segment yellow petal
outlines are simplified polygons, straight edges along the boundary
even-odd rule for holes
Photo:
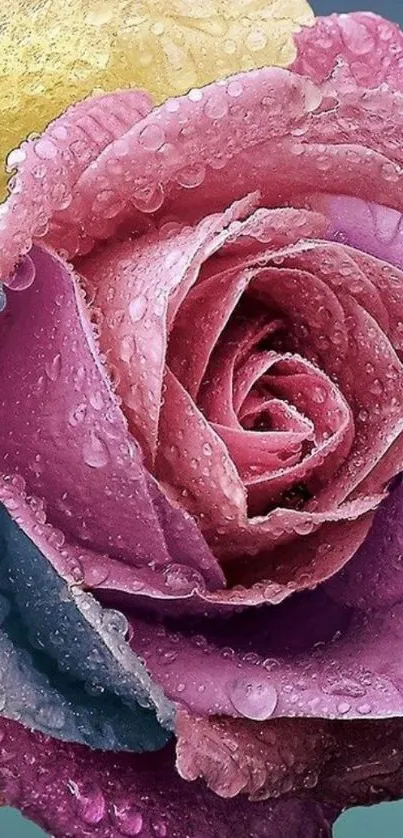
[[[8,152],[32,131],[41,131],[47,123],[70,104],[96,91],[108,91],[120,87],[139,86],[147,88],[157,101],[207,83],[220,76],[268,64],[286,66],[294,57],[292,34],[302,24],[311,24],[313,15],[306,0],[0,0],[0,165]],[[4,186],[4,178],[0,171],[0,192]]]

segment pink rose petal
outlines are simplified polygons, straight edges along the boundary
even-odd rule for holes
[[[3,257],[8,261],[8,268],[4,268],[3,277],[7,274],[22,250],[28,252],[33,238],[45,236],[51,246],[54,241],[63,252],[75,253],[78,241],[78,231],[76,226],[68,222],[67,211],[73,200],[73,192],[84,169],[91,164],[105,147],[124,134],[128,127],[143,118],[151,109],[151,100],[146,93],[136,90],[124,90],[88,99],[71,107],[61,116],[51,123],[39,139],[24,141],[19,154],[23,158],[17,166],[17,175],[8,200],[2,209],[3,213],[1,218],[4,243]],[[102,194],[100,198],[103,207]]]
[[[132,433],[140,442],[149,462],[153,462],[155,455],[165,359],[169,328],[181,300],[196,281],[203,262],[218,249],[228,235],[224,231],[242,210],[236,204],[225,213],[206,219],[196,228],[186,227],[176,234],[159,232],[139,239],[110,243],[79,264],[80,271],[96,290],[95,305],[101,314],[99,325],[100,347],[119,373],[117,390],[122,399]]]
[[[401,62],[403,55],[403,35],[398,25],[375,14],[367,12],[355,12],[350,14],[333,14],[326,17],[317,17],[313,27],[304,28],[294,36],[299,53],[292,66],[293,70],[319,83],[327,79],[334,69],[337,61],[341,61],[344,75],[361,88],[378,87],[385,82],[395,90],[402,91]]]
[[[48,251],[37,248],[30,253],[36,270],[35,282],[24,292],[9,292],[7,309],[1,324],[1,354],[3,373],[2,399],[0,405],[1,422],[10,430],[2,441],[1,454],[4,472],[23,476],[29,491],[46,501],[49,516],[53,524],[60,527],[67,539],[93,552],[105,553],[135,566],[158,565],[162,568],[184,557],[189,537],[195,548],[187,554],[189,564],[198,565],[215,586],[223,576],[192,520],[173,508],[154,484],[151,491],[138,447],[128,433],[125,421],[102,366],[87,315],[73,275],[57,257]],[[163,515],[170,517],[170,549],[165,540]],[[17,398],[19,407],[17,414],[14,405]]]

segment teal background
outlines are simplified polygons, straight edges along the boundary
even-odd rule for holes
[[[336,825],[334,832],[334,838],[403,838],[403,801],[399,803],[383,804],[367,809],[353,809],[343,815]],[[367,10],[375,12],[403,24],[403,0],[311,0],[311,4],[317,14],[329,14],[334,11],[345,12],[356,10]],[[0,812],[0,838],[45,838],[45,833],[36,826],[25,819],[17,812],[10,808],[3,808]]]

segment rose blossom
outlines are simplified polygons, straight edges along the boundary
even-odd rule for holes
[[[324,835],[341,807],[402,795],[401,752],[402,724],[400,531],[403,398],[403,254],[401,250],[401,31],[370,13],[320,19],[297,36],[298,56],[290,71],[269,67],[231,77],[153,108],[147,94],[136,89],[107,94],[75,105],[9,157],[17,169],[0,220],[0,270],[5,289],[0,317],[1,383],[2,524],[4,532],[4,655],[9,667],[3,724],[5,797],[60,836],[229,836],[236,829],[253,838],[267,836]],[[173,731],[176,737],[176,773],[171,744],[153,756],[90,752],[85,745],[105,751],[152,751],[163,747]],[[21,777],[7,767],[7,753]]]

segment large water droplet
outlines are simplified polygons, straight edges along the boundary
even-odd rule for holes
[[[10,275],[5,282],[8,288],[14,291],[21,291],[30,287],[35,279],[36,270],[32,260],[28,255],[24,255],[19,261],[15,269]]]
[[[103,623],[104,627],[111,631],[124,635],[128,632],[128,623],[127,619],[124,614],[119,611],[112,609],[104,612],[103,617]]]
[[[0,282],[0,313],[1,313],[5,310],[7,303],[7,299],[5,291],[3,286]]]
[[[140,132],[139,137],[140,143],[150,150],[157,150],[165,143],[165,132],[163,128],[157,124],[149,124]]]
[[[130,302],[129,307],[129,314],[132,322],[137,322],[142,319],[147,309],[147,298],[143,295],[139,295]]]
[[[138,836],[142,832],[143,824],[143,817],[140,811],[137,807],[132,805],[127,801],[118,801],[113,806],[113,814],[114,820],[121,834],[125,836]]]
[[[61,357],[60,352],[53,357],[51,361],[45,364],[45,370],[46,374],[51,381],[55,382],[58,378],[60,374],[62,362],[61,361]]]
[[[92,430],[89,441],[84,444],[83,449],[83,456],[86,464],[93,468],[101,468],[107,465],[109,458],[109,452],[106,443],[96,435]]]
[[[68,416],[68,421],[71,426],[74,427],[80,424],[84,420],[86,413],[86,403],[81,403],[76,407],[71,410]]]
[[[104,403],[103,397],[100,391],[94,391],[90,393],[89,398],[90,403],[93,408],[98,411],[103,409]]]
[[[161,207],[164,202],[164,192],[161,184],[157,183],[144,188],[134,193],[131,200],[134,206],[142,212],[147,213],[152,213],[157,211]]]
[[[86,824],[95,825],[102,821],[106,812],[106,806],[104,797],[100,789],[89,784],[79,785],[73,781],[69,781],[69,788],[75,799],[75,807],[78,815]]]
[[[23,148],[19,147],[12,150],[8,155],[6,159],[6,171],[9,172],[13,171],[16,167],[26,159],[26,153]]]
[[[153,824],[153,831],[156,837],[157,838],[167,838],[168,834],[168,829],[166,824],[162,821],[158,821]]]
[[[278,698],[276,689],[271,684],[264,681],[254,681],[250,678],[238,678],[228,684],[228,692],[230,700],[234,708],[245,717],[254,720],[261,721],[271,717],[276,707]]]
[[[189,189],[197,187],[203,183],[205,176],[205,167],[201,164],[195,164],[191,166],[185,167],[179,171],[176,177],[179,184],[185,188]]]

